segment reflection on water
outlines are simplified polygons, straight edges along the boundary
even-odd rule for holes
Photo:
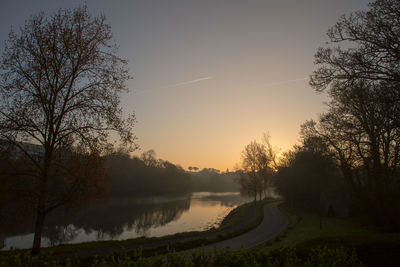
[[[111,199],[91,206],[77,213],[71,214],[51,214],[46,221],[43,237],[43,246],[52,246],[62,243],[75,243],[102,240],[120,240],[145,236],[162,236],[179,232],[205,230],[213,227],[217,227],[222,220],[233,208],[250,200],[241,196],[237,193],[216,193],[203,192],[195,193],[189,196],[173,197],[125,198]],[[31,248],[33,237],[33,229],[25,225],[17,229],[10,227],[4,233],[0,233],[0,247],[8,250],[11,246],[19,248]]]

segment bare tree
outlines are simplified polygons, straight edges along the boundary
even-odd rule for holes
[[[149,149],[151,150],[146,151],[141,154],[140,158],[144,163],[146,166],[151,167],[156,167],[160,165],[161,163],[156,157],[156,153],[153,149]]]
[[[257,194],[259,195],[259,199],[261,200],[262,194],[265,193],[266,188],[271,169],[269,166],[272,160],[269,154],[268,154],[265,146],[253,140],[250,144],[246,145],[241,155],[241,175],[239,181],[241,188],[242,194],[249,195],[253,195],[255,202],[257,198]],[[267,143],[269,144],[269,140]]]
[[[393,208],[394,196],[398,194],[396,191],[400,164],[400,129],[397,125],[396,121],[391,118],[392,112],[395,107],[383,99],[391,96],[385,95],[381,88],[376,88],[375,86],[363,87],[359,84],[345,90],[339,95],[332,96],[328,112],[322,115],[318,124],[311,121],[303,125],[303,131],[320,136],[329,145],[335,156],[344,176],[352,188],[355,200],[365,206],[366,211],[370,212],[378,224],[392,224],[396,215]]]
[[[36,221],[32,255],[40,252],[41,238],[45,217],[49,212],[61,206],[69,205],[73,199],[81,201],[91,194],[89,188],[95,189],[99,187],[99,181],[102,176],[100,155],[111,146],[109,134],[115,131],[121,138],[122,143],[133,149],[135,137],[132,132],[135,118],[133,114],[124,119],[120,105],[119,94],[127,91],[126,82],[129,78],[126,61],[117,56],[117,47],[113,41],[110,27],[104,16],[92,17],[85,7],[72,10],[60,10],[51,17],[47,17],[42,13],[31,18],[21,29],[19,34],[11,31],[4,50],[0,67],[1,71],[0,136],[4,141],[20,151],[29,166],[29,171],[24,174],[33,183],[31,198],[36,210]],[[23,142],[28,142],[40,146],[42,151],[39,155],[33,155]]]
[[[270,185],[271,179],[274,175],[274,173],[278,170],[277,149],[272,147],[272,145],[270,141],[271,137],[269,133],[267,132],[268,133],[264,133],[262,139],[262,143],[265,149],[266,153],[263,159],[262,165],[263,167],[261,171],[262,181],[262,188],[264,195],[264,197],[267,197],[267,190]]]
[[[324,138],[335,154],[344,175],[347,179],[359,201],[364,202],[366,209],[371,211],[376,222],[381,225],[386,224],[398,224],[400,220],[400,213],[396,215],[392,203],[397,202],[395,189],[398,182],[399,165],[400,95],[400,38],[400,0],[378,0],[370,4],[370,10],[366,12],[362,11],[353,13],[348,16],[342,16],[339,20],[328,32],[330,43],[328,47],[320,48],[315,56],[315,63],[318,67],[311,76],[310,84],[319,92],[326,91],[331,98],[328,112],[321,116],[318,124],[314,122],[309,122],[306,128]]]
[[[312,74],[311,81],[312,86],[318,90],[324,90],[330,86],[332,91],[336,86],[337,88],[351,87],[353,83],[358,81],[383,82],[397,84],[397,89],[399,92],[400,74],[400,19],[400,1],[396,0],[378,0],[370,4],[370,10],[366,12],[362,11],[352,13],[348,16],[343,15],[339,20],[328,32],[331,46],[319,49],[315,56],[315,63],[320,67]],[[340,47],[341,44],[344,48]]]

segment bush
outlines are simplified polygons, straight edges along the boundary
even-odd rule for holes
[[[306,267],[315,266],[338,266],[342,267],[353,266],[364,266],[358,259],[354,251],[349,255],[343,248],[331,249],[318,247],[313,249],[304,259],[297,257],[295,248],[285,248],[271,255],[267,250],[257,249],[238,251],[233,251],[228,248],[211,251],[207,251],[200,249],[193,252],[190,257],[182,253],[172,252],[162,256],[144,257],[141,250],[136,250],[128,253],[123,250],[119,253],[114,253],[104,257],[95,257],[89,260],[82,261],[77,258],[69,259],[63,262],[60,262],[51,260],[51,255],[42,253],[39,256],[31,257],[28,251],[13,250],[6,253],[0,254],[0,266],[11,266],[15,267],[30,266],[36,267],[43,266],[53,267],[64,266],[70,267],[75,266],[102,266],[163,267],[190,267],[199,266],[210,267],[214,266],[223,267],[254,267],[261,266],[274,267],[283,266],[287,267],[296,266],[302,266]]]

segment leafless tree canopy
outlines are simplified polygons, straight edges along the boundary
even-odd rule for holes
[[[42,14],[32,17],[21,30],[20,34],[10,32],[1,63],[1,92],[2,100],[0,108],[1,132],[2,138],[9,140],[25,140],[55,147],[61,146],[63,142],[80,142],[79,146],[93,151],[100,145],[105,145],[108,130],[115,130],[120,133],[123,141],[130,143],[134,140],[131,129],[134,118],[132,115],[128,120],[122,120],[122,113],[119,103],[119,94],[124,91],[128,91],[125,81],[130,78],[126,66],[126,61],[116,56],[116,45],[112,43],[112,36],[110,30],[110,25],[106,23],[104,16],[91,17],[85,7],[72,11],[63,9],[49,19]]]
[[[25,177],[29,176],[35,181],[32,193],[37,213],[34,247],[40,247],[40,237],[45,215],[54,208],[67,204],[74,199],[81,199],[89,193],[88,186],[97,187],[99,180],[89,178],[99,177],[103,174],[99,157],[103,152],[111,147],[109,134],[114,131],[120,138],[125,147],[135,149],[135,137],[132,132],[135,118],[133,114],[124,119],[120,105],[120,93],[129,91],[125,83],[129,78],[126,61],[117,55],[117,47],[112,38],[111,29],[104,16],[92,17],[85,7],[72,10],[60,10],[50,18],[41,13],[29,19],[19,33],[11,31],[6,42],[0,65],[1,74],[0,89],[0,135],[3,149],[7,145],[17,149],[27,162],[25,170]],[[40,148],[39,153],[33,154],[24,143],[37,144]]]
[[[398,84],[400,81],[400,8],[400,2],[396,0],[378,0],[370,4],[370,10],[367,12],[361,11],[353,13],[348,16],[343,15],[335,25],[328,32],[328,36],[330,41],[328,47],[319,48],[315,56],[315,64],[320,67],[315,71],[311,77],[311,85],[318,90],[324,90],[329,87],[333,90],[336,87],[341,87],[352,86],[354,82],[361,81],[394,83]]]
[[[244,149],[241,154],[241,166],[239,182],[241,189],[241,193],[245,195],[254,196],[254,200],[256,201],[258,195],[261,201],[263,193],[265,197],[266,190],[268,186],[269,179],[272,175],[275,161],[275,153],[270,144],[268,135],[264,135],[264,144],[253,141],[246,145]]]
[[[366,210],[370,211],[378,224],[399,228],[400,222],[399,206],[392,203],[398,203],[399,188],[400,146],[400,58],[400,0],[378,0],[371,4],[369,12],[357,12],[347,16],[342,16],[338,22],[327,32],[333,47],[320,48],[315,56],[315,62],[317,69],[311,76],[310,84],[318,91],[326,91],[332,100],[328,104],[329,110],[319,118],[319,122],[310,121],[303,125],[303,130],[310,135],[316,135],[322,137],[329,145],[335,155],[344,175],[353,189],[354,195]]]

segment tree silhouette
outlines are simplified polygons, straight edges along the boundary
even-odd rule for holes
[[[47,17],[42,13],[33,17],[22,27],[19,35],[11,31],[4,50],[0,67],[1,71],[0,136],[3,141],[3,148],[10,147],[20,155],[26,163],[24,180],[32,184],[30,198],[36,209],[35,233],[32,254],[39,253],[43,226],[46,214],[61,206],[80,203],[101,187],[103,174],[100,155],[111,146],[108,136],[112,132],[116,132],[121,138],[122,143],[131,148],[135,147],[132,129],[135,119],[133,114],[124,120],[119,103],[119,93],[127,91],[126,82],[129,77],[126,66],[127,62],[116,55],[117,49],[113,42],[110,27],[104,16],[92,17],[85,7],[72,10],[60,10],[51,17]],[[40,153],[32,154],[26,142],[40,146]]]
[[[267,142],[266,141],[267,146],[254,141],[251,142],[247,145],[245,147],[241,154],[241,167],[240,174],[239,183],[241,187],[241,193],[245,195],[254,196],[254,202],[257,198],[258,193],[260,200],[263,192],[265,191],[267,184],[267,179],[271,174],[272,170],[270,165],[273,160],[269,152],[273,153],[271,149],[268,153],[267,151],[269,143],[268,138],[266,138]]]
[[[400,2],[397,0],[378,0],[368,5],[372,8],[368,12],[361,11],[352,13],[348,16],[343,15],[335,25],[329,29],[328,34],[330,40],[329,47],[319,48],[315,56],[315,62],[319,67],[313,74],[311,78],[311,85],[318,90],[322,91],[330,87],[332,91],[336,88],[352,87],[353,82],[361,81],[368,81],[372,83],[377,83],[384,82],[388,84],[393,83],[399,85],[400,79],[400,43],[399,39],[400,29]]]
[[[390,225],[389,227],[400,227],[400,219],[399,206],[392,203],[398,203],[399,188],[400,128],[400,19],[400,0],[378,0],[370,4],[370,10],[366,12],[362,11],[353,13],[348,16],[342,16],[339,20],[328,32],[331,46],[319,49],[315,56],[315,64],[319,67],[311,76],[310,84],[318,91],[326,91],[331,98],[328,111],[320,117],[319,123],[311,121],[307,123],[305,129],[323,138],[335,153],[343,174],[353,189],[354,195],[379,225]]]
[[[326,144],[321,137],[315,136],[303,136],[302,144],[294,147],[291,152],[286,154],[287,159],[282,161],[283,165],[279,169],[277,176],[275,178],[275,184],[278,190],[293,207],[312,210],[314,211],[318,210],[323,192],[333,188],[335,183],[338,182],[336,165]]]

